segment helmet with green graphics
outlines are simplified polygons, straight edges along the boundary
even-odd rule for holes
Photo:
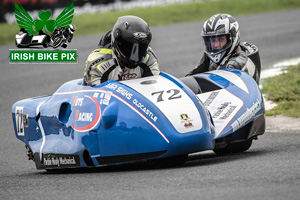
[[[226,14],[216,14],[209,19],[204,23],[203,28],[201,35],[203,40],[204,50],[207,55],[214,63],[219,64],[225,58],[229,58],[234,52],[239,45],[240,41],[240,36],[239,25],[236,19],[230,15]]]
[[[112,45],[112,49],[114,53],[123,66],[130,68],[135,68],[140,64],[147,54],[148,48],[152,38],[152,34],[148,25],[144,20],[138,17],[134,16],[122,16],[124,17],[119,17],[116,23],[113,28],[111,35],[112,35],[111,40]]]

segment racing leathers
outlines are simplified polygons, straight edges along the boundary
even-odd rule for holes
[[[110,32],[108,32],[100,41],[98,48],[91,52],[87,59],[85,63],[85,71],[82,85],[87,85],[91,86],[98,85],[108,80],[116,80],[118,81],[134,79],[144,77],[156,75],[160,74],[159,65],[157,59],[151,47],[149,45],[148,50],[146,55],[142,61],[137,67],[133,68],[129,68],[120,64],[112,49],[109,36]]]
[[[246,42],[240,42],[240,44],[241,50],[237,50],[231,57],[227,58],[225,57],[220,64],[217,64],[211,61],[205,53],[204,54],[200,61],[200,62],[192,71],[187,74],[187,76],[204,72],[214,70],[225,68],[232,68],[241,70],[247,72],[259,85],[259,80],[260,76],[261,68],[260,58],[258,48],[253,44]]]

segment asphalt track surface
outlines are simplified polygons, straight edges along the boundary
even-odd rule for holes
[[[150,169],[145,162],[115,166],[109,166],[83,170],[67,170],[56,173],[48,173],[36,170],[34,163],[26,159],[24,144],[15,138],[11,117],[11,107],[14,102],[30,97],[53,93],[63,82],[82,77],[84,60],[98,42],[99,35],[84,37],[75,37],[69,48],[79,49],[79,63],[75,65],[9,65],[8,60],[8,48],[13,50],[14,46],[0,46],[0,113],[0,199],[129,199],[271,199],[299,199],[300,191],[300,133],[277,133],[267,132],[257,140],[247,152],[231,155],[217,156],[211,151],[190,155],[186,164],[180,167],[163,169]],[[300,53],[300,10],[294,10],[247,16],[237,18],[241,27],[242,40],[255,43],[260,49],[263,68],[281,60],[298,57]],[[159,58],[161,70],[178,77],[183,76],[196,65],[200,58],[202,49],[200,42],[200,32],[203,22],[194,22],[158,27],[152,27],[153,37],[152,46]]]

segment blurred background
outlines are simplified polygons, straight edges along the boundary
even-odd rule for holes
[[[137,7],[150,7],[170,4],[179,3],[190,2],[196,0],[74,0],[75,6],[76,6],[75,13],[76,15],[81,14],[88,13],[103,12],[119,10],[130,9]],[[22,5],[25,10],[30,14],[35,14],[42,10],[51,10],[55,17],[57,12],[66,7],[67,4],[72,1],[47,0],[1,0],[0,17],[0,22],[13,23],[15,22],[14,13],[14,8],[15,2]],[[206,1],[204,0],[197,0],[200,1]]]
[[[66,0],[0,0],[0,128],[0,156],[1,160],[0,169],[0,199],[85,199],[89,198],[116,199],[198,199],[270,199],[299,199],[299,159],[297,159],[299,146],[299,134],[267,134],[258,141],[250,152],[235,156],[215,157],[211,154],[190,159],[190,164],[184,167],[164,170],[148,170],[142,167],[128,168],[124,170],[120,168],[108,168],[84,173],[48,174],[36,170],[33,162],[27,160],[23,143],[16,139],[12,125],[11,114],[12,105],[19,100],[36,96],[53,94],[64,82],[83,77],[85,60],[91,51],[96,48],[102,34],[111,29],[119,16],[127,15],[135,15],[144,19],[150,26],[153,36],[151,44],[158,58],[161,70],[177,77],[181,77],[187,74],[199,61],[203,53],[200,34],[204,21],[216,13],[229,13],[238,20],[241,31],[241,40],[253,43],[259,48],[263,70],[280,61],[300,56],[300,0],[158,0],[109,0],[97,0],[93,1],[75,0],[74,15],[73,22],[77,28],[68,49],[78,49],[79,57],[79,64],[9,64],[9,49],[15,49],[15,35],[21,30],[16,23],[14,8],[15,2],[22,5],[33,19],[38,19],[38,12],[51,10],[51,19],[55,19],[62,10],[72,1]],[[294,87],[300,89],[299,82]],[[297,78],[287,77],[289,81]],[[286,90],[290,87],[283,86],[282,89]],[[296,107],[291,108],[297,111]]]

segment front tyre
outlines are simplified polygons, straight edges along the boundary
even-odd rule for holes
[[[247,150],[251,147],[253,139],[249,139],[241,142],[232,143],[228,143],[224,148],[215,148],[213,151],[217,154],[223,155],[225,154],[238,153],[243,152]]]

